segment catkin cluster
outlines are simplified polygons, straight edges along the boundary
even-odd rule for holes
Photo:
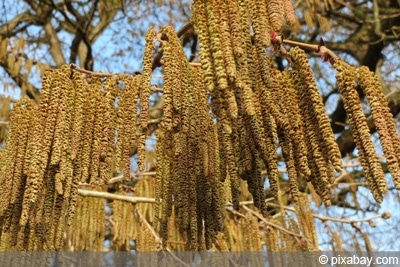
[[[105,213],[104,203],[102,199],[90,197],[81,197],[79,196],[77,201],[76,214],[73,219],[71,225],[66,230],[66,235],[67,239],[66,242],[73,251],[101,251],[104,245],[105,223],[104,219]]]
[[[391,114],[377,77],[364,66],[357,68],[350,66],[341,60],[337,60],[334,65],[337,71],[336,77],[338,86],[340,90],[348,117],[350,126],[358,151],[361,163],[363,167],[365,177],[376,201],[380,202],[383,200],[383,196],[387,191],[386,179],[379,159],[377,155],[372,141],[370,137],[370,132],[360,101],[359,95],[356,89],[358,85],[364,91],[370,106],[374,123],[388,164],[388,170],[391,172],[396,189],[400,189],[399,153],[400,151],[399,140],[392,114]]]
[[[173,210],[175,216],[174,223],[186,240],[186,250],[202,250],[211,246],[222,227],[225,199],[223,195],[223,186],[221,174],[221,170],[225,165],[221,166],[219,153],[221,149],[218,137],[218,129],[209,113],[206,92],[203,82],[204,77],[201,68],[190,65],[179,42],[176,34],[171,27],[163,27],[162,32],[164,37],[161,41],[164,54],[164,112],[160,127],[156,132],[157,140],[157,176],[155,218],[160,224],[160,230],[164,248],[168,239],[169,219]]]
[[[113,76],[109,75],[107,79],[96,77],[84,76],[73,67],[66,65],[59,69],[46,71],[43,76],[41,101],[38,105],[25,98],[15,103],[11,115],[7,143],[1,156],[3,164],[0,170],[0,191],[3,196],[0,200],[0,232],[8,238],[1,238],[1,243],[7,242],[8,249],[23,250],[58,250],[62,248],[64,228],[72,223],[78,203],[77,189],[79,183],[89,183],[97,186],[106,183],[114,174],[123,171],[125,177],[129,179],[131,150],[136,140],[137,118],[137,106],[141,77],[126,75]]]
[[[326,205],[330,205],[330,187],[342,164],[341,156],[305,52],[297,47],[290,50],[290,68],[284,71],[277,70],[265,50],[271,43],[270,31],[281,32],[285,21],[292,27],[296,22],[291,1],[271,0],[194,0],[192,13],[200,44],[200,66],[189,63],[178,37],[172,27],[164,26],[158,34],[152,28],[147,33],[142,75],[99,75],[81,74],[72,65],[44,72],[40,103],[36,105],[25,97],[14,104],[8,128],[7,144],[1,152],[0,181],[0,248],[11,250],[61,250],[64,243],[63,233],[70,231],[67,240],[77,250],[101,249],[104,232],[104,205],[100,200],[78,198],[78,184],[103,185],[116,173],[123,173],[123,179],[130,179],[132,149],[137,146],[139,170],[146,170],[145,154],[151,91],[152,57],[156,37],[163,49],[163,115],[156,131],[156,179],[138,181],[135,191],[147,197],[155,195],[154,211],[149,202],[137,207],[115,201],[113,219],[115,224],[114,243],[118,250],[129,250],[134,239],[137,251],[155,250],[159,240],[154,234],[151,224],[159,231],[163,247],[178,247],[187,250],[207,250],[215,244],[222,250],[261,250],[261,238],[270,251],[289,250],[314,250],[318,245],[307,198],[300,192],[298,182],[309,181]],[[387,189],[385,177],[374,148],[356,89],[357,84],[365,91],[396,188],[400,188],[400,140],[377,79],[364,67],[357,69],[337,60],[335,64],[338,84],[366,178],[376,200],[380,202]],[[273,196],[280,202],[278,150],[281,154],[287,169],[289,185],[299,223],[291,218],[279,228],[266,225],[262,237],[257,219],[248,215],[237,224],[225,219],[227,201],[238,211],[246,191],[250,192],[255,206],[265,218],[268,214],[264,188],[267,178]],[[304,236],[304,242],[298,243],[298,236]],[[176,244],[167,244],[171,237]]]
[[[256,206],[266,216],[264,188],[264,178],[261,174],[261,170],[266,169],[270,187],[274,196],[279,199],[279,177],[277,169],[278,163],[277,148],[281,147],[288,171],[292,196],[296,199],[299,191],[298,186],[298,179],[311,181],[323,199],[326,205],[330,204],[329,186],[334,177],[334,170],[341,171],[341,156],[328,120],[321,97],[315,84],[310,66],[304,52],[298,49],[293,51],[299,58],[293,65],[293,70],[281,72],[275,69],[272,61],[267,55],[265,49],[271,43],[269,31],[281,32],[285,19],[290,24],[295,24],[295,20],[290,1],[203,1],[194,1],[192,12],[200,43],[200,56],[205,78],[204,80],[211,98],[212,111],[216,115],[218,140],[221,146],[219,153],[221,164],[227,166],[221,170],[222,179],[229,177],[231,189],[230,193],[234,207],[239,209],[239,178],[246,180]]]

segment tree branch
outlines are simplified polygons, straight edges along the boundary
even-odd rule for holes
[[[119,200],[135,204],[138,203],[154,203],[156,202],[155,198],[141,197],[126,196],[105,192],[94,191],[82,189],[78,189],[78,195],[85,197],[93,197],[109,199],[114,200]]]
[[[286,229],[269,221],[268,221],[260,214],[251,209],[244,205],[242,207],[247,211],[251,213],[266,224],[275,228],[281,231],[298,238],[303,239],[304,237],[299,234],[297,234]],[[300,240],[297,241],[300,242]]]
[[[37,16],[33,14],[28,11],[27,11],[20,14],[19,14],[10,21],[9,21],[5,24],[1,25],[0,30],[0,36],[4,38],[13,36],[16,34],[15,29],[22,23],[26,22],[30,22],[34,24],[37,24],[39,20]]]
[[[50,53],[52,56],[55,62],[57,67],[61,67],[62,65],[66,63],[63,53],[61,43],[58,37],[56,32],[51,24],[51,22],[47,22],[44,26],[44,28],[49,39],[50,49]]]

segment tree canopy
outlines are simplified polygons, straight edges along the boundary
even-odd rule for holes
[[[2,3],[4,13],[0,22],[0,60],[3,92],[0,96],[0,249],[10,251],[158,251],[210,250],[215,251],[290,251],[398,249],[397,210],[400,182],[400,139],[398,133],[399,93],[400,3],[392,0],[354,1],[227,0],[161,1],[50,1],[22,1],[14,6],[9,0]],[[389,229],[394,232],[384,245],[377,238]]]

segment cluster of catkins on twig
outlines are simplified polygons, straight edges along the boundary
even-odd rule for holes
[[[274,197],[279,199],[278,151],[280,147],[287,168],[291,194],[296,202],[299,195],[298,182],[305,180],[311,183],[326,205],[330,205],[330,187],[334,180],[336,171],[340,171],[342,160],[305,51],[297,47],[291,48],[288,54],[290,67],[283,71],[277,70],[265,50],[271,43],[269,31],[281,32],[284,22],[290,25],[296,24],[291,1],[213,0],[193,0],[193,21],[200,43],[200,64],[190,64],[172,26],[163,27],[158,35],[153,28],[147,33],[142,75],[81,74],[74,65],[46,72],[43,78],[41,102],[36,106],[25,98],[15,103],[10,120],[7,144],[0,157],[4,163],[0,168],[0,247],[9,246],[25,250],[61,250],[65,222],[71,225],[77,205],[77,189],[79,183],[100,185],[107,183],[114,173],[123,172],[124,178],[129,179],[132,147],[137,144],[139,169],[144,170],[145,148],[151,88],[152,60],[155,38],[159,41],[163,50],[164,83],[162,91],[164,99],[162,119],[155,134],[157,138],[157,159],[155,225],[159,225],[163,246],[166,248],[170,225],[169,218],[174,215],[174,223],[185,240],[187,250],[208,250],[223,229],[225,206],[228,200],[239,210],[240,179],[246,181],[255,205],[263,215],[267,215],[264,188],[267,178]],[[339,59],[335,59],[334,66],[337,70],[337,79],[368,184],[376,200],[380,201],[387,190],[385,178],[371,140],[355,87],[357,83],[365,90],[396,187],[400,187],[399,159],[400,143],[392,118],[376,78],[363,67],[356,69],[348,66]],[[127,246],[126,240],[121,240],[121,246]],[[266,177],[261,174],[266,170]]]

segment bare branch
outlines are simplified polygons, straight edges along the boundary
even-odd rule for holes
[[[119,200],[132,203],[134,204],[139,203],[154,203],[156,202],[154,198],[140,197],[126,196],[114,194],[106,192],[101,192],[88,190],[82,189],[78,189],[78,193],[80,196],[89,197],[105,198],[106,199]]]
[[[303,239],[304,237],[299,234],[297,234],[286,229],[267,220],[260,214],[251,209],[244,205],[241,206],[247,211],[251,213],[266,224],[275,228],[279,230],[295,237],[297,237]],[[298,240],[299,242],[301,241],[299,240]]]
[[[45,24],[44,28],[49,38],[50,49],[50,53],[52,56],[55,62],[57,67],[61,67],[62,65],[66,63],[62,50],[62,46],[60,41],[57,35],[57,33],[54,29],[50,22],[49,22]]]

